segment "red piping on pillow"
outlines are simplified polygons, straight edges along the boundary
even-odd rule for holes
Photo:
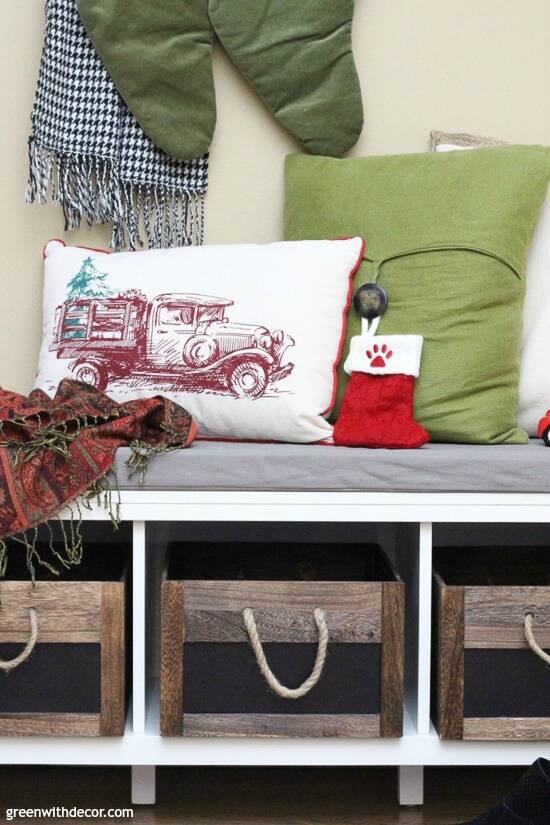
[[[345,306],[343,310],[342,321],[342,330],[336,359],[333,366],[333,388],[329,407],[320,415],[326,416],[331,412],[336,400],[338,384],[338,366],[340,362],[345,341],[347,329],[347,317],[351,303],[353,288],[353,278],[360,266],[362,262],[366,246],[366,241],[362,239],[361,247],[357,261],[349,274],[349,287]],[[348,238],[344,237],[336,239],[341,241],[352,240],[356,235]]]
[[[108,255],[114,254],[113,250],[102,248],[89,247],[88,245],[71,244],[70,247]],[[45,251],[48,244],[56,242],[62,244],[62,246],[67,247],[67,244],[65,240],[57,238],[52,238],[43,246],[43,258],[45,259],[46,256]],[[136,250],[120,250],[120,252],[129,253],[135,253],[151,251],[147,249],[138,249]]]
[[[112,254],[112,251],[102,248],[97,248],[91,247],[84,245],[80,245],[74,244],[73,247],[99,253],[106,254]],[[52,238],[44,244],[42,254],[44,260],[46,257],[46,247],[51,243],[60,243],[63,247],[67,247],[67,244],[65,240],[58,238]]]

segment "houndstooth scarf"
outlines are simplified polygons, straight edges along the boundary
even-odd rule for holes
[[[44,203],[49,199],[63,205],[67,230],[77,228],[84,218],[89,224],[113,222],[112,248],[119,249],[125,245],[135,248],[143,245],[143,234],[150,247],[181,245],[203,242],[204,197],[208,181],[208,154],[186,163],[178,161],[163,154],[147,137],[122,100],[88,37],[77,11],[76,0],[46,0],[46,23],[45,38],[32,117],[32,132],[29,142],[29,179],[27,189],[27,201]]]

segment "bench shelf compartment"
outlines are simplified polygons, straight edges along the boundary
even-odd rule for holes
[[[434,694],[435,716],[440,735],[445,739],[496,740],[550,740],[550,673],[543,649],[550,649],[550,548],[531,546],[481,546],[476,548],[448,547],[436,552],[434,562]],[[529,628],[532,637],[541,649],[537,654],[528,645]]]
[[[122,490],[121,517],[132,524],[132,694],[124,737],[4,736],[0,738],[0,764],[33,764],[132,765],[134,803],[155,801],[155,765],[395,765],[399,770],[401,803],[421,804],[423,765],[527,765],[540,755],[550,755],[550,743],[539,741],[442,741],[431,722],[432,547],[466,545],[456,529],[476,532],[469,545],[526,544],[550,546],[550,493],[342,493]],[[335,533],[356,542],[380,541],[407,587],[404,732],[400,739],[327,738],[165,737],[160,736],[160,582],[167,540],[196,541],[206,531],[209,540],[234,540],[237,530],[245,530],[249,539],[258,541],[282,536],[297,526],[309,530],[316,541]],[[98,529],[107,516],[95,507],[84,515],[91,531]]]
[[[24,548],[11,547],[6,580],[0,583],[0,732],[0,736],[120,736],[124,734],[126,714],[127,600],[128,566],[130,562],[131,531],[126,524],[117,536],[112,536],[103,543],[94,543],[93,531],[87,530],[89,537],[83,563],[67,570],[58,563],[59,577],[43,567],[38,567],[36,585],[30,581]],[[39,541],[37,549],[42,558],[48,559],[49,545]],[[59,536],[53,546],[62,552],[61,540]]]
[[[295,736],[394,737],[402,736],[404,660],[404,585],[378,545],[274,544],[223,543],[182,544],[171,548],[168,570],[162,583],[161,728],[165,736]],[[258,647],[278,680],[270,690],[253,655],[246,625],[247,612]],[[315,662],[320,662],[317,681],[302,696],[287,693],[286,686],[295,692],[309,677]]]

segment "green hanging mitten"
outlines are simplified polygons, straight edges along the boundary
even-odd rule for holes
[[[189,160],[208,152],[216,121],[216,111],[212,69],[212,48],[214,36],[208,13],[208,0],[78,0],[79,13],[98,53],[126,104],[151,140],[167,154],[178,159]]]
[[[356,143],[363,125],[361,92],[351,49],[351,34],[354,0],[305,0],[301,4],[282,0],[154,0],[79,0],[79,10],[90,37],[126,103],[154,143],[166,153],[180,159],[190,159],[208,151],[214,130],[216,114],[211,62],[213,40],[216,35],[235,64],[280,122],[309,151],[316,154],[340,156]]]

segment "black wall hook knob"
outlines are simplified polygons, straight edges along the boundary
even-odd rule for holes
[[[384,288],[375,283],[367,283],[358,288],[355,293],[353,299],[353,305],[358,314],[363,318],[368,320],[372,320],[382,315],[386,310],[388,303],[388,296]]]

